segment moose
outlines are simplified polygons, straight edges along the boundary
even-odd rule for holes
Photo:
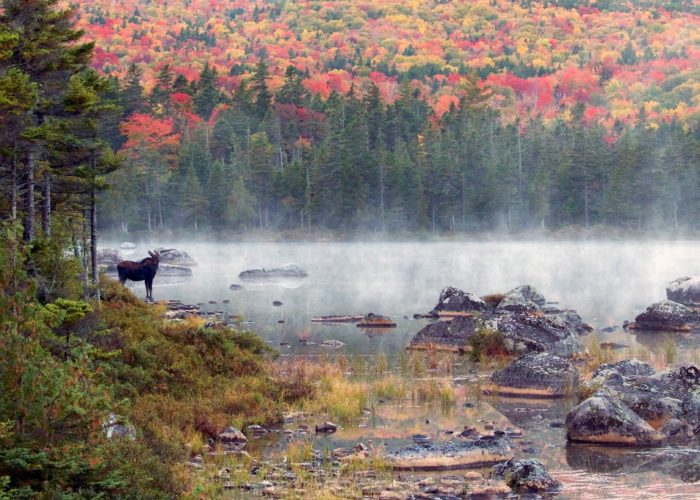
[[[153,302],[152,293],[152,284],[158,268],[160,253],[157,251],[154,252],[148,251],[149,257],[143,259],[139,262],[129,261],[122,261],[117,264],[117,270],[119,278],[119,282],[123,285],[127,279],[134,281],[145,281],[146,293],[146,300]]]

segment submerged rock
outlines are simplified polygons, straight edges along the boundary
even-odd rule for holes
[[[136,244],[135,244],[132,242],[122,242],[120,245],[120,249],[128,250],[132,250],[136,248]]]
[[[438,303],[429,315],[450,316],[455,316],[467,314],[477,311],[483,311],[491,308],[480,298],[473,294],[448,286],[441,291]]]
[[[498,436],[486,436],[475,439],[456,439],[449,441],[429,444],[413,445],[387,452],[385,457],[389,466],[397,470],[445,470],[467,468],[479,468],[514,458],[508,438]]]
[[[694,366],[684,366],[656,374],[648,364],[633,360],[600,367],[586,385],[588,394],[593,394],[570,411],[566,420],[569,439],[573,441],[640,446],[658,445],[672,443],[677,444],[687,442],[694,434],[690,431],[700,425],[700,370]]]
[[[698,315],[689,308],[679,303],[668,300],[654,303],[648,307],[646,311],[635,318],[635,323],[629,327],[636,330],[675,331],[690,331],[693,323],[698,321]]]
[[[622,451],[619,447],[599,446],[577,443],[569,443],[566,448],[566,461],[571,468],[606,474],[622,472],[627,475],[643,474],[648,472],[659,473],[679,479],[684,482],[693,483],[700,481],[700,450],[687,447],[667,447],[637,450],[633,448]]]
[[[700,277],[680,277],[669,283],[666,289],[666,293],[667,299],[687,306],[695,307],[700,306]]]
[[[238,276],[245,281],[262,281],[279,279],[298,278],[306,278],[308,275],[306,271],[299,266],[292,264],[287,264],[278,268],[265,269],[265,268],[248,270],[241,272]]]
[[[550,476],[540,461],[533,459],[521,459],[517,460],[510,460],[496,465],[492,468],[490,476],[492,478],[502,480],[511,488],[517,492],[523,493],[534,492],[552,492],[557,490],[561,487],[561,483]]]
[[[393,328],[397,326],[395,322],[388,317],[372,313],[368,313],[358,322],[357,326],[361,328]]]
[[[239,284],[234,284],[236,283],[229,285],[229,289],[233,291],[238,291],[243,289],[243,286]]]
[[[578,384],[579,377],[578,370],[570,363],[561,357],[547,353],[531,353],[515,360],[506,367],[493,373],[491,380],[492,384],[488,390],[503,396],[536,397],[563,397],[571,395],[573,390]]]

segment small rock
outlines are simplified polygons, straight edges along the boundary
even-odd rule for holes
[[[272,304],[273,306],[278,307],[282,306],[283,304],[281,301],[277,300],[276,300],[272,302]]]
[[[338,428],[337,425],[331,422],[325,422],[323,423],[315,426],[315,431],[317,434],[320,433],[332,433],[336,432]]]
[[[230,426],[223,432],[217,436],[219,441],[223,443],[239,444],[246,443],[247,439],[245,435],[238,429],[234,427]]]
[[[243,289],[243,286],[239,284],[231,284],[229,287],[230,290],[234,291],[238,291]]]

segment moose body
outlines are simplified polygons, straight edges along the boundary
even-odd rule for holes
[[[124,285],[127,279],[134,281],[145,281],[146,293],[146,300],[153,302],[152,293],[152,284],[158,268],[160,252],[149,252],[150,257],[144,259],[139,262],[129,261],[122,261],[117,264],[117,270],[120,283]]]

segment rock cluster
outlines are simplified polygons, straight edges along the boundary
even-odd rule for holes
[[[415,336],[411,343],[411,348],[424,348],[428,346],[457,351],[469,350],[473,336],[479,332],[498,332],[507,351],[514,354],[523,354],[531,352],[547,352],[566,357],[572,356],[583,351],[583,346],[578,336],[591,330],[574,310],[562,310],[546,304],[546,300],[536,289],[528,285],[522,285],[502,295],[491,295],[485,300],[452,287],[447,287],[442,291],[437,305],[427,316],[443,318],[426,326]]]
[[[570,441],[635,446],[650,446],[687,443],[694,435],[693,431],[700,423],[700,371],[696,366],[689,365],[658,373],[649,365],[636,360],[630,360],[602,366],[593,374],[593,378],[586,384],[588,397],[570,411],[566,418],[567,436]]]

